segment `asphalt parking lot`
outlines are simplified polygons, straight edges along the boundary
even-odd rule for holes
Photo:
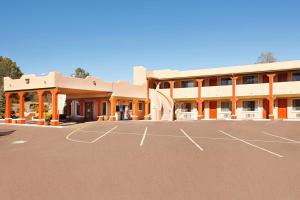
[[[0,125],[0,132],[10,132],[0,135],[0,191],[1,199],[31,199],[124,199],[225,199],[300,199],[300,122],[274,121],[215,121],[171,122],[127,121],[129,122],[98,122],[86,123],[60,128],[30,127],[7,125]]]

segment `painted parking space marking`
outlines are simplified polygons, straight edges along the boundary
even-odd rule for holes
[[[146,127],[142,138],[140,144],[140,146],[142,146],[146,137],[147,131],[148,128]]]
[[[11,144],[23,144],[27,142],[28,141],[22,140],[19,140],[11,142]]]
[[[276,156],[279,157],[285,157],[281,155],[273,152],[264,148],[258,146],[248,142],[247,141],[236,137],[231,135],[231,134],[225,132],[221,130],[219,130],[219,132],[225,135],[227,135],[227,136],[239,141],[249,145],[253,147],[261,150]]]
[[[243,140],[251,142],[255,142],[272,143],[289,144],[291,144],[295,142],[288,141],[270,140],[252,139],[243,139]],[[225,137],[214,137],[196,136],[189,136],[193,139],[213,140],[220,140],[231,141],[235,141],[236,139]],[[147,137],[162,137],[179,138],[185,138],[187,137],[183,135],[179,135],[161,134],[156,134],[148,133],[147,131]],[[145,135],[143,133],[127,132],[122,132],[118,131],[113,133],[116,135],[132,135],[141,136]]]
[[[183,129],[180,129],[181,132],[193,143],[196,147],[202,151],[204,151],[204,149],[190,137]]]
[[[270,133],[263,131],[262,132],[262,133],[267,135],[279,138],[293,143],[297,143],[300,144],[300,141],[298,141],[287,138],[276,135],[274,135]]]
[[[74,130],[66,136],[66,139],[73,142],[84,143],[90,144],[94,143],[102,138],[116,129],[119,126],[115,126],[111,129],[107,131],[103,134],[95,139],[91,141],[87,141],[81,140],[72,139],[71,136],[80,131],[84,128],[84,126],[79,128]]]

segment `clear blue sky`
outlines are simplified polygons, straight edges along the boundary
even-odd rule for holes
[[[72,1],[54,0],[46,2],[38,1],[31,1],[1,0],[0,55],[9,57],[16,61],[24,73],[42,74],[51,71],[59,71],[67,75],[71,74],[75,67],[82,66],[92,74],[100,77],[105,80],[116,80],[121,79],[132,80],[132,65],[143,65],[150,69],[162,69],[166,68],[179,69],[191,69],[246,64],[254,63],[262,51],[273,51],[279,60],[289,60],[300,59],[300,1],[282,0],[268,1],[264,0],[188,1],[139,0],[133,1],[128,0],[116,1],[112,0],[100,1]]]

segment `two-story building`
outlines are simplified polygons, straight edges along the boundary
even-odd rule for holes
[[[24,94],[31,92],[37,93],[39,101],[39,111],[36,118],[37,124],[44,124],[44,94],[50,91],[52,98],[52,104],[51,109],[53,125],[59,125],[59,114],[65,114],[69,120],[125,120],[129,119],[176,120],[231,119],[300,119],[300,61],[289,61],[264,64],[256,64],[240,66],[181,71],[177,70],[148,70],[141,66],[134,67],[133,85],[125,81],[111,82],[106,82],[94,77],[89,77],[82,79],[64,76],[53,71],[46,76],[25,75],[18,79],[14,80],[7,77],[3,80],[6,99],[6,122],[11,124],[10,98],[12,94],[17,93],[19,97],[19,118],[14,120],[18,123],[25,123],[26,115],[24,108]]]

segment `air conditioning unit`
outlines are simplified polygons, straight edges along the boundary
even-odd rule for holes
[[[228,114],[223,114],[223,117],[226,119],[230,119],[231,118],[231,114],[227,113]]]
[[[254,118],[255,116],[255,114],[247,114],[244,116],[248,119]]]

